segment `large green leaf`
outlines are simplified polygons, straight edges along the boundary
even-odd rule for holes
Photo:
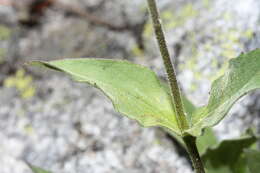
[[[248,173],[249,170],[248,170],[246,161],[243,154],[243,150],[250,147],[250,146],[256,142],[256,138],[253,136],[245,136],[237,139],[227,140],[223,141],[217,145],[208,149],[202,157],[206,170],[207,173]]]
[[[260,172],[260,151],[248,149],[249,150],[245,150],[245,154],[248,166],[251,173],[255,173]]]
[[[228,69],[223,76],[214,81],[211,88],[209,101],[207,106],[202,107],[193,113],[192,118],[192,127],[185,132],[195,136],[199,136],[203,128],[213,126],[219,122],[228,112],[232,106],[238,99],[254,89],[260,88],[260,49],[258,49],[245,54],[242,54],[238,57],[230,60]]]
[[[32,165],[28,163],[26,164],[29,166],[33,173],[52,173],[49,171],[47,171],[39,167]]]
[[[177,134],[182,135],[177,125],[177,121],[176,121],[170,95],[167,88],[160,82],[154,72],[145,67],[125,61],[117,61],[105,59],[90,59],[85,58],[83,59],[69,59],[46,62],[39,61],[31,62],[34,65],[40,65],[70,74],[76,81],[88,83],[104,92],[111,100],[116,110],[121,113],[137,121],[144,126],[158,126],[165,127]],[[184,105],[189,110],[186,112],[190,113],[190,105],[184,99]]]

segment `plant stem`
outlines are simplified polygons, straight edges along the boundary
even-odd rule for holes
[[[157,8],[156,1],[154,0],[147,0],[149,8],[153,23],[153,25],[155,33],[163,60],[166,70],[168,77],[168,79],[170,86],[173,104],[175,110],[177,115],[176,116],[177,122],[180,130],[182,131],[188,128],[188,124],[183,108],[181,96],[179,87],[177,81],[176,76],[170,57],[168,49],[166,43],[165,38],[161,24],[159,13]]]
[[[147,0],[154,27],[155,33],[160,50],[166,70],[170,86],[172,98],[173,105],[176,112],[176,117],[179,129],[180,129],[182,134],[184,132],[183,131],[189,127],[189,125],[185,115],[182,102],[181,95],[176,76],[170,57],[168,49],[166,43],[165,38],[162,27],[158,10],[156,3],[156,0]],[[187,135],[183,137],[184,141],[191,159],[196,173],[205,173],[202,161],[199,155],[198,150],[196,144],[196,138],[192,136],[188,135]]]
[[[198,151],[196,144],[196,138],[192,136],[187,136],[183,137],[184,142],[186,145],[188,152],[193,164],[194,169],[196,173],[205,173],[204,167]]]

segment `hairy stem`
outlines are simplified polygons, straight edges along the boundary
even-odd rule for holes
[[[177,115],[176,116],[177,122],[180,129],[182,131],[188,128],[188,123],[184,113],[182,101],[179,87],[177,81],[175,71],[172,64],[169,53],[166,43],[165,38],[161,24],[159,13],[157,8],[156,1],[154,0],[147,0],[151,16],[152,17],[153,25],[156,36],[160,50],[166,70],[167,73],[171,91],[173,104]]]
[[[196,173],[205,173],[204,167],[198,151],[196,144],[196,138],[192,136],[185,136],[183,139],[185,143],[190,157],[192,161],[193,166]]]
[[[170,57],[168,49],[166,43],[164,33],[162,27],[158,10],[156,3],[156,0],[147,0],[154,27],[155,33],[160,50],[166,70],[167,73],[170,86],[173,104],[174,105],[174,109],[176,112],[176,117],[178,125],[182,133],[183,133],[183,131],[189,127],[189,125],[185,115],[182,102],[181,95],[176,76]],[[193,164],[196,173],[205,173],[204,169],[203,164],[199,155],[198,150],[196,144],[196,138],[192,136],[187,135],[183,137],[183,139],[187,148],[188,152]]]

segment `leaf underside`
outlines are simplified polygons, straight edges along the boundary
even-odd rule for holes
[[[36,61],[31,62],[30,64],[44,66],[56,70],[64,72],[72,76],[73,79],[80,82],[85,82],[101,90],[112,102],[116,110],[132,119],[137,120],[142,125],[146,127],[149,126],[158,126],[165,127],[177,134],[182,135],[177,125],[177,121],[176,121],[170,95],[167,88],[160,81],[155,74],[155,73],[148,68],[125,61],[104,59],[98,59],[82,58],[80,59],[67,59],[48,62]],[[189,111],[190,103],[185,101],[184,104]]]
[[[216,125],[228,112],[234,103],[240,98],[249,92],[256,89],[260,89],[260,48],[245,54],[242,54],[238,57],[230,60],[228,69],[223,76],[214,81],[211,87],[210,96],[209,100],[208,105],[198,108],[192,115],[192,127],[185,132],[195,136],[201,135],[202,129]]]

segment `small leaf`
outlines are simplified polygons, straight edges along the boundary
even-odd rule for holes
[[[114,106],[117,111],[137,121],[144,126],[159,126],[167,128],[178,135],[182,135],[181,134],[176,121],[170,95],[164,85],[159,80],[153,71],[145,67],[125,61],[117,61],[105,59],[69,59],[46,62],[35,61],[30,64],[44,66],[56,70],[64,72],[71,75],[76,81],[85,82],[103,91],[113,103]],[[191,105],[184,103],[187,107]]]
[[[260,151],[249,149],[248,149],[243,152],[245,152],[245,156],[247,161],[247,164],[251,173],[256,173],[260,171]]]
[[[243,150],[250,147],[250,146],[256,142],[256,138],[253,136],[245,136],[238,139],[226,140],[223,141],[216,146],[214,147],[209,148],[206,152],[202,157],[206,170],[207,173],[248,173],[246,162],[243,156]]]
[[[260,49],[258,49],[245,54],[242,54],[238,57],[230,60],[229,65],[229,69],[225,73],[225,74],[213,82],[211,89],[208,105],[200,108],[195,111],[192,116],[192,127],[186,131],[188,133],[194,136],[199,136],[203,128],[213,126],[217,124],[228,112],[234,103],[240,98],[249,92],[256,89],[260,88]]]
[[[196,142],[198,150],[201,156],[202,155],[207,151],[207,149],[217,144],[218,142],[218,141],[212,129],[213,128],[206,128],[203,134],[204,135],[202,135],[198,137],[197,138]]]
[[[33,173],[52,173],[50,172],[45,170],[39,167],[34,166],[28,163],[26,164],[29,166]]]

